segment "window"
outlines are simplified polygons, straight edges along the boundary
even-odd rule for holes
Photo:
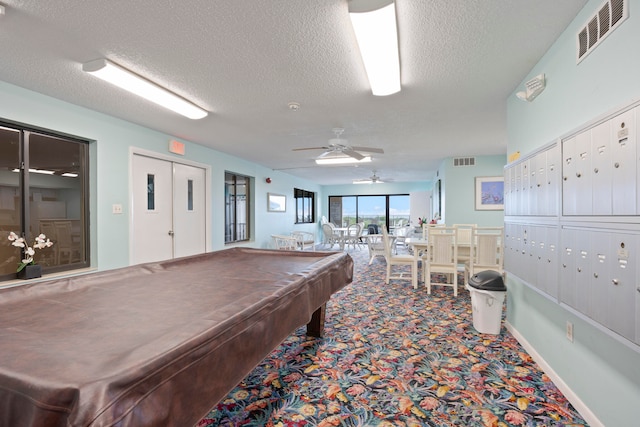
[[[409,195],[365,195],[361,196],[329,196],[329,221],[339,226],[345,227],[358,222],[364,222],[366,227],[370,224],[385,225],[390,232],[396,227],[409,224]]]
[[[81,140],[0,122],[0,280],[14,280],[17,266],[22,258],[19,248],[11,246],[7,238],[8,233],[12,231],[25,237],[31,244],[38,234],[44,234],[55,244],[51,247],[36,250],[34,261],[41,265],[44,273],[63,271],[85,267],[90,264],[88,222],[89,207],[88,182],[88,141]]]
[[[315,223],[315,193],[308,191],[300,189],[294,188],[294,195],[296,211],[296,223]]]
[[[230,243],[249,240],[250,236],[249,222],[250,214],[250,198],[249,190],[251,178],[229,172],[225,172],[225,243]]]

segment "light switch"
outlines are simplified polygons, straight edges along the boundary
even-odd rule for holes
[[[112,207],[112,213],[115,214],[121,214],[123,213],[123,209],[121,204],[113,204]]]

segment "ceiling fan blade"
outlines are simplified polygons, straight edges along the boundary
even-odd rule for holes
[[[360,160],[364,158],[365,157],[361,154],[351,149],[345,149],[341,152],[346,155],[354,158],[358,160]]]
[[[384,154],[384,150],[379,148],[365,147],[359,147],[353,146],[352,149],[358,151],[362,151],[367,152]]]
[[[321,149],[326,150],[330,147],[310,147],[306,148],[296,148],[292,149],[292,151],[296,151],[311,150],[319,150]]]

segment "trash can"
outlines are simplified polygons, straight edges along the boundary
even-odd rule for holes
[[[470,291],[472,303],[473,325],[476,330],[481,333],[494,334],[499,334],[501,326],[502,310],[505,295],[507,290],[501,274],[495,271],[487,270],[475,274],[469,278],[469,282],[466,288]]]

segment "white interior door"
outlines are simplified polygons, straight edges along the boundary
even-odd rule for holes
[[[134,154],[132,163],[133,171],[133,222],[131,256],[132,264],[171,259],[173,255],[173,229],[172,208],[173,202],[172,163],[170,162]]]
[[[182,164],[174,163],[174,175],[173,180],[174,196],[173,205],[174,257],[180,257],[198,254],[206,252],[206,231],[205,182],[205,169]]]
[[[205,169],[141,155],[134,154],[132,160],[133,194],[131,254],[131,263],[136,264],[163,260],[206,252],[206,242]]]

